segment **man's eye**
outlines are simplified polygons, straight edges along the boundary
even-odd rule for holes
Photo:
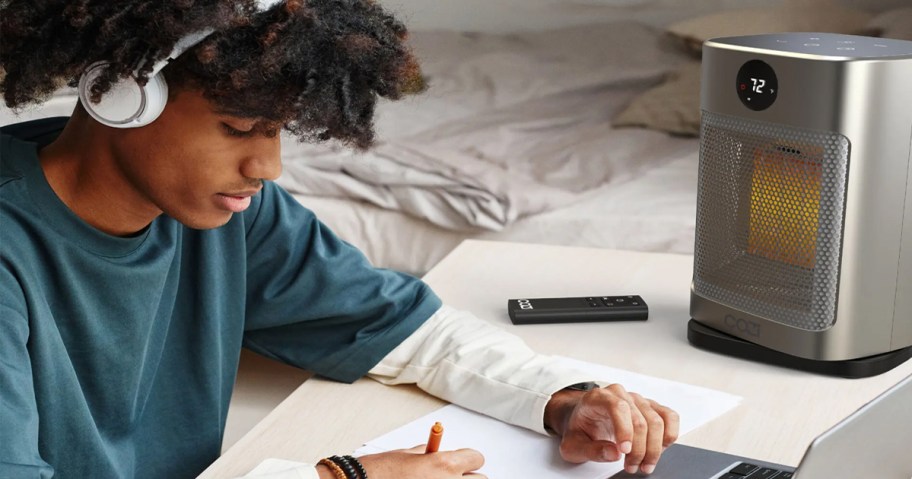
[[[231,126],[226,123],[220,123],[224,131],[231,136],[240,137],[246,137],[251,135],[252,130],[242,131],[244,130],[239,130]]]

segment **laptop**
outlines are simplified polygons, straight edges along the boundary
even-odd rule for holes
[[[678,444],[673,445],[664,452],[653,474],[646,476],[620,472],[609,479],[641,479],[645,477],[652,479],[912,479],[912,376],[908,376],[813,440],[797,468],[780,465]]]

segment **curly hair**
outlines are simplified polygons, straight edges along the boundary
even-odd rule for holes
[[[280,125],[303,141],[335,139],[362,148],[368,147],[374,139],[373,116],[378,96],[393,99],[425,89],[418,62],[406,44],[407,28],[371,0],[286,0],[265,11],[258,11],[255,0],[4,0],[0,0],[0,88],[7,106],[15,109],[44,101],[64,83],[75,87],[83,71],[94,62],[105,61],[109,65],[91,87],[91,101],[97,102],[118,80],[135,74],[139,82],[145,83],[154,63],[168,56],[177,42],[186,35],[209,28],[216,31],[162,70],[171,89],[197,88],[222,113],[261,120],[257,125]]]

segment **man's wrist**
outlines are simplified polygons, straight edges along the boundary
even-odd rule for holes
[[[320,479],[336,479],[336,477],[332,471],[325,465],[319,464],[315,468]]]
[[[544,427],[547,432],[562,436],[566,427],[569,417],[578,401],[580,396],[584,395],[585,391],[565,388],[554,393],[545,408],[544,419]]]

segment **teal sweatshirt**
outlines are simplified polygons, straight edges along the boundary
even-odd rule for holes
[[[38,163],[37,145],[4,135],[0,141],[0,478],[173,478],[194,477],[218,457],[241,346],[335,380],[351,382],[363,375],[437,310],[441,301],[421,281],[401,273],[375,268],[356,249],[338,238],[280,187],[268,182],[247,211],[235,215],[226,226],[210,230],[192,230],[163,215],[136,237],[114,237],[96,230],[74,215],[52,191]],[[322,414],[305,410],[300,414]]]

